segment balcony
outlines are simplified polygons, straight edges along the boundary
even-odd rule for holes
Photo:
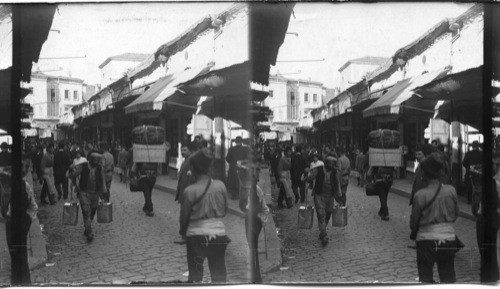
[[[297,121],[299,120],[298,107],[296,106],[287,106],[287,121],[291,122],[292,121]]]

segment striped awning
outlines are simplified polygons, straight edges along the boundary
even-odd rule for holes
[[[125,113],[128,114],[143,111],[163,110],[163,102],[168,98],[176,94],[184,94],[176,88],[179,84],[190,80],[209,71],[213,65],[209,64],[210,65],[186,69],[186,70],[173,74],[161,78],[155,83],[144,93],[125,108]]]
[[[441,78],[447,74],[449,70],[447,67],[436,71],[430,72],[417,76],[403,80],[397,83],[386,93],[382,96],[369,107],[363,111],[363,117],[365,118],[379,115],[398,114],[400,113],[400,109],[402,104],[414,95],[414,89],[420,86],[422,86],[436,79]]]

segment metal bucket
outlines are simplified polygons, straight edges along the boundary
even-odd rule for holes
[[[332,226],[335,227],[343,227],[347,225],[347,207],[343,207],[337,206],[333,208],[332,217]]]

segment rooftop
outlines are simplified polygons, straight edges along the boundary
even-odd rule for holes
[[[37,71],[31,73],[31,77],[33,78],[44,79],[53,79],[60,80],[71,81],[81,83],[85,82],[84,81],[84,80],[77,78],[66,76],[57,76],[45,74],[41,72]]]
[[[364,56],[364,57],[348,60],[343,66],[339,68],[339,72],[341,72],[351,64],[361,64],[376,65],[380,65],[386,62],[389,58],[384,57]]]
[[[275,74],[277,75],[270,75],[269,79],[271,80],[272,79],[284,81],[289,82],[300,82],[305,83],[318,85],[322,86],[324,84],[318,81],[302,79],[297,79],[287,78],[279,74]]]
[[[112,56],[107,58],[99,67],[101,69],[105,66],[112,60],[130,61],[134,61],[141,62],[147,59],[150,55],[151,54],[135,53],[123,53],[123,54]]]

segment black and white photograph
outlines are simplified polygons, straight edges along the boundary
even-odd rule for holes
[[[0,3],[0,286],[100,286],[264,284],[273,285],[341,285],[498,284],[500,248],[498,241],[500,218],[500,4],[470,2],[310,2],[209,2]]]

